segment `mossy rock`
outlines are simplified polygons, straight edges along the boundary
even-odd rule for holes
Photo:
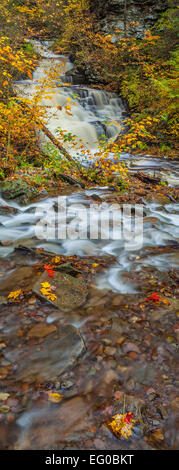
[[[32,199],[38,195],[38,190],[34,187],[31,186],[25,181],[21,178],[19,178],[16,180],[6,179],[2,184],[1,182],[0,190],[1,188],[2,197],[6,200],[13,200],[18,203],[25,205],[27,205]]]

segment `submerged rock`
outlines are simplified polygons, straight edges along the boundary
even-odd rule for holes
[[[133,372],[133,377],[135,377],[136,381],[140,383],[141,384],[148,385],[152,385],[155,379],[156,373],[153,367],[149,364],[144,364],[136,367],[136,368]]]
[[[3,280],[1,281],[0,279],[0,295],[8,295],[11,291],[15,291],[20,288],[22,284],[28,286],[28,283],[31,287],[34,277],[34,271],[33,267],[29,266],[23,266],[16,269],[7,277]]]
[[[142,420],[143,414],[146,410],[147,406],[144,400],[135,396],[126,394],[122,394],[121,398],[116,400],[114,406],[114,414],[120,413],[125,414],[123,413],[129,412],[134,413],[136,419]]]
[[[20,348],[7,354],[9,360],[16,364],[17,369],[16,372],[16,380],[22,380],[26,382],[31,383],[36,381],[40,382],[52,380],[63,373],[70,367],[74,366],[77,360],[85,350],[85,345],[82,337],[79,331],[73,326],[70,324],[60,328],[60,330],[48,335],[41,344],[31,344],[27,345],[26,350]]]

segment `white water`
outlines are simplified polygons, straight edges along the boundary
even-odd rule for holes
[[[91,89],[85,86],[73,85],[71,75],[65,77],[65,73],[69,72],[74,67],[67,57],[55,54],[48,49],[50,42],[44,42],[43,45],[37,41],[34,41],[35,50],[43,56],[40,64],[34,72],[32,81],[29,80],[16,83],[16,89],[20,95],[32,98],[37,92],[37,88],[41,82],[55,67],[60,67],[53,83],[53,88],[48,87],[48,94],[52,95],[41,99],[41,104],[48,107],[48,120],[47,127],[54,134],[58,127],[77,136],[77,142],[81,144],[80,139],[83,139],[85,147],[94,153],[97,150],[98,140],[102,135],[106,135],[109,139],[117,137],[125,111],[122,101],[117,94],[104,92],[97,89]],[[70,112],[71,115],[67,114],[64,106],[69,105],[69,98],[71,99]],[[59,111],[58,107],[63,107]],[[72,152],[76,154],[76,149]],[[69,151],[72,153],[71,146]]]
[[[123,279],[123,274],[129,272],[141,270],[145,266],[152,266],[162,271],[166,271],[179,266],[179,258],[176,257],[176,248],[179,241],[179,204],[169,204],[162,207],[158,204],[147,204],[144,209],[147,217],[155,217],[157,220],[153,222],[144,221],[144,236],[143,247],[139,250],[128,251],[125,247],[125,240],[102,239],[96,240],[85,239],[83,240],[78,239],[76,240],[69,239],[65,240],[52,239],[48,240],[38,240],[35,235],[35,230],[36,224],[42,217],[42,213],[46,214],[46,211],[53,207],[57,202],[57,198],[47,198],[26,207],[22,207],[8,202],[9,206],[15,207],[19,210],[16,215],[0,216],[0,240],[8,240],[12,243],[8,246],[0,246],[0,257],[5,257],[13,252],[14,248],[20,245],[45,249],[50,252],[60,254],[85,256],[86,255],[103,255],[107,254],[114,255],[119,262],[97,281],[99,288],[111,288],[116,291],[124,293],[131,293],[136,291],[134,286],[130,283]],[[88,197],[95,193],[99,194],[102,200],[108,194],[107,190],[95,190],[90,190],[75,194],[67,197],[67,207],[71,206],[68,213],[67,222],[75,216],[71,204],[84,204],[88,213],[92,202]],[[171,252],[159,255],[158,253],[153,255],[144,251],[146,247],[166,246],[171,245]],[[1,199],[0,203],[3,207],[8,204]],[[174,245],[175,250],[172,254],[172,244]]]
[[[99,288],[107,287],[116,291],[124,293],[131,293],[136,291],[136,287],[122,277],[124,273],[141,270],[145,266],[152,266],[162,271],[167,271],[171,268],[178,266],[179,262],[176,258],[175,252],[158,255],[146,254],[144,251],[146,247],[152,247],[176,244],[178,240],[179,210],[179,204],[169,204],[162,207],[158,204],[146,204],[144,208],[146,215],[157,218],[156,222],[146,223],[144,218],[144,240],[143,247],[140,251],[134,250],[132,252],[125,249],[124,240],[65,240],[38,240],[35,236],[35,226],[42,216],[42,209],[53,208],[57,198],[46,198],[37,203],[31,204],[27,207],[23,207],[11,202],[7,205],[17,208],[17,213],[13,215],[0,215],[0,241],[9,240],[9,246],[0,246],[0,257],[7,257],[20,244],[26,246],[42,248],[48,251],[59,254],[73,254],[82,256],[95,254],[100,255],[111,254],[117,257],[118,262],[102,277],[97,281]],[[54,133],[58,126],[74,134],[88,142],[86,146],[93,152],[97,147],[96,140],[103,132],[110,138],[114,138],[120,129],[115,125],[103,124],[107,119],[121,123],[125,110],[121,100],[114,94],[92,89],[82,86],[60,86],[61,82],[59,80],[51,98],[41,101],[46,105],[49,113],[48,128]],[[33,80],[20,82],[16,86],[19,92],[32,97],[36,91],[37,82],[46,75],[46,70],[60,63],[63,70],[58,78],[64,83],[66,79],[64,73],[73,67],[67,57],[57,56],[48,51],[47,44],[43,45],[35,41],[36,47],[43,57],[39,66],[34,73]],[[165,169],[164,174],[176,181],[177,164],[162,160],[137,157],[133,158],[128,154],[123,154],[123,158],[135,172],[137,167],[145,171],[157,172]],[[89,197],[94,193],[105,199],[108,190],[104,188],[94,189],[71,195],[67,199],[67,205],[83,203],[89,211],[90,202]],[[72,116],[67,115],[64,110],[60,111],[56,107],[66,104],[69,97],[74,99],[76,105],[73,105],[71,110]],[[0,198],[0,206],[6,206],[7,202]]]

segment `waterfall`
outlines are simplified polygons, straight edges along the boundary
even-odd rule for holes
[[[41,81],[45,77],[49,71],[59,67],[59,72],[55,80],[53,88],[49,89],[50,97],[42,97],[41,104],[46,107],[48,118],[47,126],[54,136],[58,127],[77,137],[77,143],[81,143],[81,138],[86,149],[88,149],[93,153],[97,150],[99,138],[105,135],[108,139],[114,140],[117,136],[120,130],[125,114],[125,109],[121,99],[114,93],[73,84],[73,78],[69,73],[73,66],[68,57],[55,54],[49,50],[50,42],[46,41],[41,42],[34,40],[32,41],[36,51],[40,54],[42,58],[39,65],[33,74],[33,80],[24,80],[16,83],[15,87],[18,94],[32,98],[37,91],[37,87]],[[71,107],[70,114],[67,114],[64,106],[69,104],[69,97],[71,100]],[[71,149],[68,144],[65,144],[67,149],[72,153],[76,153],[75,149]]]

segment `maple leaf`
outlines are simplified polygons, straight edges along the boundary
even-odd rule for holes
[[[58,297],[56,295],[51,292],[54,291],[54,287],[56,286],[52,286],[47,282],[44,283],[41,283],[42,288],[40,290],[41,293],[50,300],[53,301]]]
[[[46,265],[45,263],[44,268],[46,270],[49,277],[54,277],[54,272],[56,271],[53,270],[54,266]]]
[[[170,304],[169,300],[167,299],[162,298],[159,294],[155,293],[153,293],[145,299],[148,302],[152,301],[152,302],[156,303],[154,302],[158,303],[156,302],[161,302],[168,305],[169,304]]]
[[[133,413],[127,412],[129,413],[121,414],[114,415],[112,421],[109,423],[107,425],[112,432],[113,432],[116,437],[122,437],[126,439],[127,439],[132,435],[132,431],[135,423],[136,423]]]
[[[161,298],[157,293],[153,293],[145,299],[147,300],[145,301],[160,301],[161,299]]]
[[[51,287],[50,283],[46,282],[40,284],[43,286],[41,287],[46,288],[50,288]]]
[[[129,412],[127,413],[126,414],[126,418],[125,416],[124,421],[128,423],[129,425],[131,421],[134,417],[133,413]]]
[[[9,296],[8,294],[8,299],[14,299],[14,300],[18,298],[22,292],[22,291],[20,288],[19,290],[10,292]]]

